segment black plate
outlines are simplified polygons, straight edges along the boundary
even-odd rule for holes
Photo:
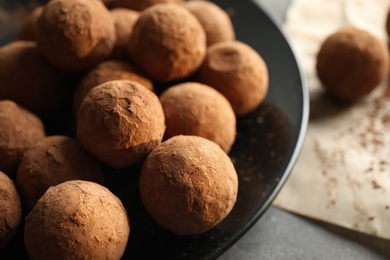
[[[268,13],[249,0],[219,0],[214,2],[231,13],[238,40],[246,42],[259,52],[269,67],[270,83],[269,92],[264,103],[254,112],[238,120],[238,136],[230,154],[239,175],[240,184],[237,203],[229,216],[219,225],[205,234],[195,237],[178,237],[159,227],[146,213],[139,199],[138,188],[137,169],[126,169],[112,173],[113,169],[106,168],[108,179],[107,185],[123,202],[128,211],[131,221],[131,234],[124,259],[214,259],[223,253],[251,228],[270,205],[273,200],[287,178],[296,160],[302,145],[307,124],[308,116],[308,93],[305,81],[288,41],[283,33]],[[23,243],[23,225],[13,240],[4,248],[0,250],[0,259],[23,259],[27,258]],[[0,38],[0,44],[10,41],[14,35],[9,29],[11,25],[0,21],[0,31],[8,30],[7,39]],[[2,7],[11,10],[21,3],[27,3],[32,1],[5,1]]]

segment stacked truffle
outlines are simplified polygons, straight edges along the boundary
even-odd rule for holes
[[[197,235],[212,229],[230,213],[237,199],[238,177],[228,154],[236,139],[236,118],[250,113],[262,103],[268,91],[268,73],[266,64],[260,55],[248,45],[236,40],[233,26],[226,12],[213,3],[204,1],[127,1],[53,0],[33,11],[23,25],[19,40],[0,48],[0,99],[9,99],[14,101],[0,101],[0,125],[7,133],[0,136],[0,169],[14,179],[22,201],[9,184],[6,189],[16,194],[12,200],[12,226],[0,234],[0,244],[8,241],[19,224],[21,201],[28,215],[25,227],[25,243],[30,257],[34,259],[57,259],[65,255],[71,258],[96,258],[121,259],[131,231],[126,210],[116,195],[103,186],[106,174],[115,174],[115,169],[136,168],[140,172],[139,192],[143,204],[156,223],[178,235]],[[58,118],[58,112],[63,108],[72,111],[70,126],[74,122],[77,128],[65,135],[57,133],[46,136],[43,123]],[[111,172],[104,172],[99,164],[104,164]],[[70,75],[70,80],[64,80],[64,75]],[[24,77],[18,77],[22,69]]]

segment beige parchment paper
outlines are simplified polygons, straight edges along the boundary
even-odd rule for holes
[[[323,40],[343,25],[353,25],[371,32],[382,40],[387,41],[385,26],[386,17],[390,4],[390,0],[294,0],[288,10],[285,24],[285,28],[297,53],[307,77],[310,91],[310,100],[311,110],[307,134],[302,150],[292,174],[276,199],[274,205],[293,212],[380,237],[390,239],[390,90],[387,79],[367,97],[353,104],[343,104],[326,95],[317,77],[315,69],[316,55]]]

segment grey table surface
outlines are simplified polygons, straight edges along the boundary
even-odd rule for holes
[[[356,260],[368,260],[390,259],[390,241],[385,240],[363,234],[329,224],[310,219],[290,213],[275,207],[270,207],[267,211],[253,227],[232,247],[221,256],[220,255],[219,260],[250,260],[255,259],[278,260],[291,260],[296,259],[309,260],[313,259],[336,260],[347,260],[351,259]],[[282,23],[284,19],[290,0],[255,0],[274,15],[276,19]]]

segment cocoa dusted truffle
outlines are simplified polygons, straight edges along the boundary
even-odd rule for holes
[[[150,90],[153,90],[153,84],[150,80],[146,78],[143,72],[142,72],[132,64],[122,61],[107,61],[100,64],[91,70],[83,77],[76,90],[74,94],[73,103],[73,107],[76,114],[84,98],[91,89],[103,83],[114,80],[131,80],[137,82],[141,84]]]
[[[111,10],[111,14],[114,20],[116,32],[116,40],[111,58],[126,59],[128,56],[127,50],[132,33],[134,25],[139,17],[139,12],[123,8],[116,8]]]
[[[204,59],[206,51],[206,36],[204,30],[196,17],[183,7],[172,4],[159,4],[153,6],[142,12],[133,30],[133,35],[130,41],[129,48],[129,53],[132,61],[152,79],[161,82],[169,82],[185,78],[193,74],[199,67]]]
[[[164,113],[160,102],[157,96],[152,92],[140,84],[133,81],[121,80],[117,80],[104,83],[92,89],[87,95],[82,103],[78,114],[77,127],[77,134],[80,141],[90,152],[102,161],[115,168],[123,168],[141,163],[144,159],[157,145],[161,143],[165,129],[165,124]]]
[[[141,171],[140,180],[140,189],[141,199],[146,209],[155,221],[165,228],[178,235],[198,235],[211,229],[223,220],[230,212],[235,204],[238,190],[238,177],[231,160],[219,146],[213,142],[198,136],[176,136],[169,139],[154,149],[145,161]]]
[[[39,51],[35,42],[27,41],[15,41],[0,48],[0,99],[9,99],[14,101],[20,105],[42,117],[49,117],[53,115],[62,104],[66,95],[67,90],[63,74],[46,61]]]
[[[238,41],[229,41],[227,42],[219,42],[209,47],[205,60],[197,76],[197,81],[213,87],[224,95],[230,102],[237,116],[242,116],[256,109],[266,96],[268,89],[268,83],[269,79],[267,66],[263,59],[255,50],[245,43]]]
[[[19,226],[21,220],[22,214],[21,202],[17,191],[13,182],[7,175],[0,171],[0,226],[0,249],[11,240]]]
[[[19,39],[22,40],[37,41],[37,25],[38,19],[41,14],[43,10],[43,6],[38,6],[40,7],[35,8],[25,19],[21,27],[20,33],[19,35]]]
[[[50,187],[69,180],[86,180],[99,183],[103,183],[104,178],[98,161],[89,154],[78,141],[72,138],[64,136],[51,136],[43,139],[32,146],[26,151],[21,161],[16,178],[16,182],[24,202],[29,209],[32,209],[38,200],[46,191]]]
[[[387,76],[389,68],[389,55],[387,47],[383,42],[367,31],[352,27],[345,27],[330,35],[322,44],[318,53],[316,67],[318,76],[326,90],[333,96],[342,100],[349,101],[356,100],[368,94]]]
[[[129,9],[137,10],[138,11],[142,11],[147,8],[153,5],[158,4],[164,3],[181,4],[183,3],[183,0],[110,0],[108,4],[108,6],[113,7],[121,7]]]
[[[126,247],[130,231],[130,225],[126,211],[121,201],[112,193],[106,188],[98,184],[91,182],[74,180],[65,182],[56,186],[51,187],[42,197],[27,217],[25,221],[25,232],[24,239],[27,251],[31,259],[106,259],[117,260],[121,259]]]
[[[45,137],[45,130],[43,124],[39,118],[30,112],[21,107],[12,101],[6,100],[1,100],[0,103],[0,170],[10,176],[14,176],[25,151],[32,145]]]
[[[164,110],[166,125],[165,137],[169,138],[176,135],[193,135],[200,136],[215,142],[226,152],[229,152],[231,147],[234,142],[236,135],[236,118],[233,110],[228,100],[220,93],[209,86],[193,82],[187,82],[171,87],[161,94],[160,100]]]
[[[38,20],[38,45],[40,50],[47,59],[55,65],[65,70],[74,71],[78,71],[88,69],[107,58],[111,54],[115,41],[115,29],[113,19],[109,11],[101,1],[79,0],[53,0],[46,4],[42,13]]]
[[[233,26],[229,16],[225,11],[215,4],[211,2],[202,0],[193,0],[185,3],[186,8],[197,18],[202,25],[205,30],[206,34],[207,42],[207,47],[215,43],[223,41],[230,41],[235,39],[235,34]]]

